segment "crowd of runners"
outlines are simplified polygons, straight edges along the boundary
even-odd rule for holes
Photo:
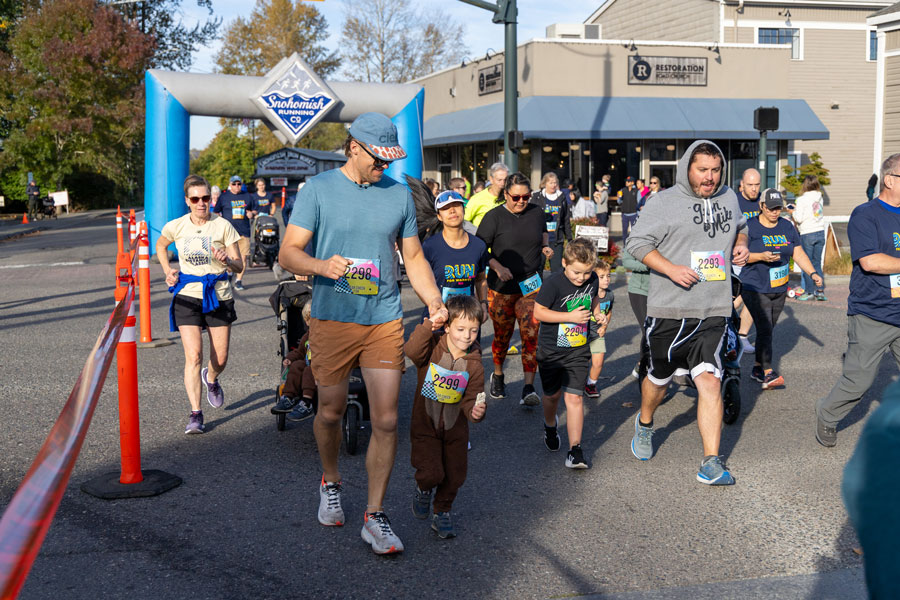
[[[609,220],[609,177],[602,178],[590,198],[579,197],[549,172],[534,190],[528,177],[496,163],[482,191],[471,194],[467,181],[451,178],[447,191],[432,185],[434,212],[439,225],[422,241],[411,189],[383,174],[390,163],[405,156],[394,125],[386,116],[368,112],[352,122],[343,149],[348,161],[340,168],[312,177],[297,194],[278,258],[284,270],[312,278],[312,298],[305,312],[310,330],[303,346],[284,361],[293,374],[292,394],[278,399],[277,409],[288,412],[303,403],[303,418],[312,417],[322,467],[318,521],[325,526],[345,524],[338,454],[350,372],[359,367],[367,389],[371,416],[371,437],[367,453],[368,494],[361,535],[378,555],[404,550],[385,511],[384,499],[396,455],[399,387],[407,357],[416,369],[416,389],[411,418],[411,460],[417,484],[409,495],[414,516],[427,520],[440,538],[455,537],[451,506],[466,478],[469,425],[487,417],[486,395],[499,400],[509,393],[503,367],[518,323],[524,376],[519,402],[524,408],[542,406],[544,446],[553,453],[563,447],[557,419],[561,403],[566,413],[566,468],[590,469],[583,445],[584,397],[597,398],[614,303],[609,263],[591,240],[572,236],[572,215],[605,225]],[[804,180],[803,193],[792,206],[778,189],[761,190],[758,171],[744,171],[736,192],[725,183],[725,156],[714,143],[700,139],[689,146],[679,162],[673,187],[662,190],[657,179],[647,188],[628,178],[621,197],[624,250],[621,263],[632,271],[627,292],[642,333],[634,374],[640,381],[640,404],[629,449],[638,460],[654,457],[654,417],[674,376],[687,376],[698,392],[697,417],[702,449],[695,479],[706,485],[731,485],[735,481],[719,451],[723,414],[723,355],[733,311],[739,311],[735,342],[756,355],[751,375],[764,390],[786,385],[774,366],[772,333],[787,298],[791,266],[796,265],[804,275],[799,300],[824,299],[822,196],[816,178]],[[165,225],[156,250],[173,295],[171,321],[182,337],[185,355],[184,381],[192,411],[186,432],[203,432],[202,391],[214,408],[225,401],[219,378],[227,361],[231,323],[236,319],[232,293],[248,260],[243,233],[232,225],[235,210],[260,209],[251,194],[238,207],[225,191],[212,212],[210,184],[193,175],[184,184],[188,214]],[[817,404],[816,438],[826,447],[836,444],[836,425],[872,383],[880,354],[889,347],[900,362],[900,327],[896,307],[900,289],[900,175],[898,154],[883,163],[880,196],[853,211],[849,231],[854,264],[849,305],[849,345],[842,376],[830,395]],[[399,248],[411,287],[426,309],[408,338],[404,338],[403,308],[393,260]],[[492,370],[486,376],[482,360],[482,325],[492,321]],[[179,249],[179,272],[164,257],[171,242]],[[203,366],[201,333],[208,330],[211,359]],[[732,293],[735,274],[744,285],[738,298]],[[756,348],[746,337],[756,327]],[[317,411],[305,401],[317,394]],[[238,192],[240,177],[230,182]]]

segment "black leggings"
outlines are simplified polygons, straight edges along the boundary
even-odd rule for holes
[[[786,292],[776,293],[761,293],[744,289],[741,294],[744,303],[750,312],[756,327],[757,335],[755,345],[756,362],[765,370],[771,368],[773,352],[772,348],[773,330],[785,304]]]
[[[644,327],[647,313],[647,295],[629,292],[629,298],[633,312],[638,322],[640,330],[639,360],[638,369],[640,380],[645,375],[649,360],[649,351],[647,344]]]

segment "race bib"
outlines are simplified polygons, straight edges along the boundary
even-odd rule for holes
[[[770,284],[772,288],[780,287],[788,283],[789,275],[789,269],[787,264],[779,267],[773,267],[769,269]]]
[[[466,390],[469,378],[468,371],[451,371],[431,362],[423,384],[422,391],[423,397],[442,403],[455,404],[460,402]]]
[[[541,288],[542,282],[540,276],[536,273],[523,280],[518,282],[518,284],[524,296],[529,296],[536,293]]]
[[[348,266],[344,276],[340,277],[335,283],[336,292],[360,295],[377,295],[379,289],[380,267],[380,259],[347,258],[353,263]]]
[[[706,252],[695,252],[691,251],[691,267],[698,275],[701,281],[722,281],[726,280],[725,264],[724,254],[720,251]]]
[[[457,287],[442,287],[442,301],[446,303],[447,300],[452,296],[461,295],[465,295],[469,296],[473,295],[471,286]]]
[[[900,298],[900,274],[890,274],[889,278],[891,290],[891,298]]]
[[[560,323],[558,329],[558,334],[557,343],[558,347],[567,348],[575,348],[583,346],[587,343],[588,329],[587,324]]]
[[[241,207],[232,207],[232,218],[237,220],[241,220],[245,218],[245,208]]]
[[[550,221],[546,223],[546,225],[548,232],[553,232],[557,231],[558,227],[558,223],[555,221]]]

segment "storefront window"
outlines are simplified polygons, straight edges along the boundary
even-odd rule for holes
[[[465,145],[463,146],[459,146],[459,150],[460,172],[461,176],[474,185],[475,180],[474,175],[475,169],[474,165],[473,152],[473,145]]]
[[[570,177],[569,158],[569,143],[566,141],[550,140],[539,141],[542,145],[541,176],[551,172],[556,173],[561,183]]]
[[[745,170],[756,167],[757,161],[757,157],[758,141],[732,141],[730,145],[731,151],[731,157],[728,183],[736,192],[740,189],[739,184]]]
[[[531,142],[525,142],[525,145],[518,151],[518,170],[530,178],[532,173],[532,157],[533,155],[531,150],[532,144]],[[532,182],[532,187],[536,189],[537,187],[536,182]]]
[[[677,161],[675,140],[655,140],[647,142],[647,153],[650,161]]]
[[[491,160],[491,150],[489,145],[485,144],[475,144],[475,177],[476,181],[487,181],[489,169],[492,163]]]

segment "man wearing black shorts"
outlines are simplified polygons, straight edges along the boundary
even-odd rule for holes
[[[635,418],[635,431],[631,444],[632,453],[641,461],[653,457],[652,435],[653,417],[673,376],[680,373],[690,374],[698,391],[698,422],[704,454],[697,480],[708,485],[729,485],[735,482],[718,455],[723,409],[720,393],[722,370],[721,349],[732,308],[731,285],[731,265],[745,265],[748,256],[746,224],[733,191],[723,184],[724,156],[715,144],[702,139],[692,144],[679,162],[674,186],[659,193],[659,201],[647,204],[626,242],[627,251],[651,269],[645,334],[650,353],[648,374],[643,382],[641,410]]]

